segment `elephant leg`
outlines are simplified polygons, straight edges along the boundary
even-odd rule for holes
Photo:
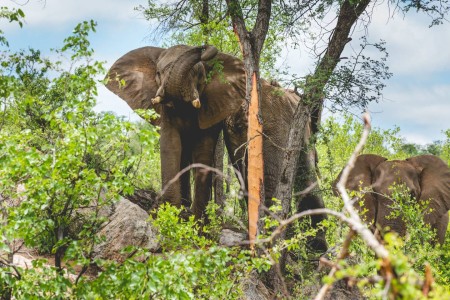
[[[445,240],[445,237],[449,221],[449,211],[445,211],[445,206],[438,200],[432,200],[428,205],[429,212],[424,215],[424,223],[429,224],[431,228],[436,234],[435,238],[431,241],[433,243],[439,242],[437,243],[443,244]],[[419,202],[423,203],[420,199]]]
[[[212,172],[200,168],[196,168],[194,173],[195,175],[194,200],[191,208],[197,220],[203,217],[208,203],[211,198],[212,188]],[[194,145],[192,155],[193,163],[200,163],[208,166],[212,166],[214,161],[214,152],[221,126],[214,126],[205,130],[201,130],[198,142]]]
[[[363,199],[357,199],[354,205],[357,209],[362,219],[369,227],[373,232],[376,230],[376,226],[375,222],[377,217],[377,208],[376,201],[371,192],[366,192]]]
[[[191,181],[190,183],[191,177],[191,173],[192,172],[188,171],[183,174],[182,174],[180,178],[181,196],[181,203],[185,208],[189,209],[192,203],[191,190]],[[182,155],[181,160],[181,168],[179,169],[183,169],[191,164],[191,149],[186,149],[189,147],[183,147]],[[182,142],[183,146],[187,146],[186,145],[185,141]]]
[[[224,133],[224,140],[230,162],[239,181],[242,190],[247,192],[247,170],[246,166],[247,162],[247,129],[245,121],[245,115],[243,115],[240,113],[228,118],[225,122]],[[240,209],[244,214],[247,210],[247,206],[248,200],[246,195],[244,201],[239,201]],[[245,126],[244,126],[239,122],[244,122]]]
[[[162,197],[162,202],[168,202],[173,205],[179,207],[181,206],[181,193],[180,180],[170,183],[171,180],[179,173],[181,165],[182,145],[179,131],[177,129],[166,122],[162,122],[160,133],[160,148],[162,184],[162,188],[166,190]]]

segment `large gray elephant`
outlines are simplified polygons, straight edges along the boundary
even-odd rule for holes
[[[418,202],[428,201],[431,212],[425,213],[424,222],[430,225],[437,235],[437,241],[443,244],[449,220],[450,200],[450,169],[444,161],[434,155],[422,155],[402,160],[395,160],[389,161],[385,158],[374,154],[365,154],[357,157],[354,167],[351,171],[346,186],[348,190],[358,191],[361,189],[366,190],[362,199],[363,208],[357,202],[356,206],[361,210],[366,211],[365,216],[366,222],[371,225],[374,230],[378,228],[383,229],[387,227],[401,235],[406,235],[406,227],[401,215],[395,218],[386,218],[393,210],[395,200],[390,197],[392,193],[391,187],[394,183],[405,185],[410,193]],[[342,172],[335,181],[334,187],[341,176]]]
[[[247,119],[244,108],[246,88],[245,73],[242,61],[235,57],[219,52],[212,46],[195,47],[178,45],[167,49],[152,47],[144,47],[129,52],[116,61],[109,71],[107,87],[127,102],[132,109],[145,109],[153,107],[160,115],[160,135],[162,182],[164,187],[184,167],[192,163],[202,163],[209,166],[213,164],[214,151],[219,132],[223,129],[225,142],[232,162],[238,170],[245,174],[245,144],[247,140]],[[286,145],[290,123],[300,98],[295,94],[262,80],[262,111],[264,126],[265,188],[266,198],[271,199],[279,176],[284,146]],[[201,217],[211,196],[211,174],[197,170],[195,174],[194,195],[191,208],[197,218]],[[164,200],[178,206],[190,204],[191,198],[190,194],[189,175],[185,174],[180,180],[170,185],[163,196]],[[304,203],[307,208],[324,207],[320,197],[311,196]],[[313,221],[314,224],[322,220],[324,216],[316,216]]]

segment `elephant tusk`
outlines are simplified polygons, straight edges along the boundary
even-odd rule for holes
[[[196,99],[192,101],[192,105],[196,108],[197,108],[197,109],[201,107],[201,103],[199,99]]]
[[[161,96],[156,96],[156,97],[151,99],[152,104],[157,104],[161,103],[162,99]]]

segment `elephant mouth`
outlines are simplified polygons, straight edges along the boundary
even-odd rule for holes
[[[205,83],[199,81],[204,81],[205,75],[204,65],[200,61],[206,61],[215,57],[218,51],[215,47],[209,46],[202,46],[200,47],[188,48],[180,54],[171,63],[164,66],[160,73],[167,75],[161,80],[161,84],[157,92],[155,97],[151,99],[152,104],[169,104],[171,99],[173,102],[181,100],[190,104],[197,109],[201,108],[202,104],[200,98],[201,87]],[[174,48],[169,50],[177,51],[178,49]]]
[[[174,105],[172,101],[167,100],[164,98],[160,96],[156,96],[156,97],[151,99],[152,104],[154,105],[158,104],[162,104],[172,108]],[[195,100],[190,101],[191,104],[194,108],[199,109],[201,108],[201,103],[199,99],[200,98],[193,99]]]

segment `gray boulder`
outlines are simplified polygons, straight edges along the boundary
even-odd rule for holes
[[[115,205],[101,212],[109,219],[97,234],[105,239],[94,247],[94,258],[110,259],[121,262],[128,257],[129,253],[121,253],[122,249],[128,246],[134,246],[148,249],[151,251],[157,251],[159,247],[157,232],[148,221],[149,214],[137,205],[122,197]]]
[[[241,280],[240,284],[243,294],[240,300],[266,300],[273,299],[268,289],[258,277],[255,273],[251,273],[249,276]]]

